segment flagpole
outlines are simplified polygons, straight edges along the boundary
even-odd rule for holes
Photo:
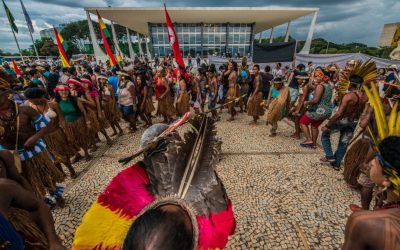
[[[33,45],[33,47],[35,51],[37,59],[38,60],[39,60],[39,56],[37,50],[33,37],[32,33],[29,31]]]
[[[18,50],[21,57],[21,60],[23,60],[23,57],[21,52],[20,47],[15,34],[12,24],[10,20],[10,17],[8,17],[10,26],[11,29],[16,43],[17,45]],[[4,9],[6,13],[7,16],[8,11],[7,13],[8,6],[7,8],[4,2],[4,0],[2,0],[3,5],[4,7]]]
[[[21,60],[23,60],[23,58],[20,47],[15,34],[14,30],[11,28],[15,41],[21,57]]]
[[[39,56],[37,50],[33,37],[31,30],[31,28],[29,28],[33,26],[29,26],[28,19],[27,21],[27,16],[25,16],[25,18],[28,28],[30,35],[33,45],[34,50],[36,54],[37,60],[39,60]],[[24,5],[23,6],[22,0],[20,0],[21,6],[24,12],[24,16],[25,14],[27,15]],[[31,19],[28,16],[29,20]]]

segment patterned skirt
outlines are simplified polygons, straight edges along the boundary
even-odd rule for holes
[[[248,104],[248,115],[251,116],[262,116],[264,115],[264,111],[262,106],[260,105],[263,100],[263,97],[261,92],[259,92],[251,98],[249,99]]]

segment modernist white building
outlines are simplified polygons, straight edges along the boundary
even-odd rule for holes
[[[274,27],[287,23],[286,35],[286,40],[288,39],[290,31],[290,26],[292,21],[301,17],[309,15],[313,15],[305,45],[301,53],[308,53],[310,48],[312,38],[318,12],[319,8],[287,8],[265,7],[168,7],[168,11],[177,32],[180,45],[182,51],[185,56],[189,55],[194,56],[198,54],[205,56],[209,54],[220,54],[229,53],[234,54],[238,53],[242,55],[252,54],[253,48],[253,42],[255,34],[270,29],[272,37]],[[89,13],[96,14],[96,9],[102,17],[120,25],[127,27],[128,39],[130,36],[128,29],[135,31],[139,37],[148,37],[152,45],[152,52],[147,45],[146,52],[140,51],[142,53],[163,55],[171,53],[171,49],[168,40],[167,32],[165,24],[165,15],[163,7],[158,8],[130,7],[119,8],[113,7],[90,7],[85,8],[90,25],[91,23]],[[95,53],[101,55],[102,51],[95,48],[98,47],[92,27],[91,29],[92,41],[95,49]],[[133,50],[130,50],[130,57],[133,58]]]

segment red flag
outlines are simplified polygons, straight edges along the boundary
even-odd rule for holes
[[[18,67],[13,58],[12,60],[12,65],[17,76],[18,77],[22,76],[22,72],[21,71]]]
[[[115,66],[117,65],[117,61],[109,45],[107,38],[108,35],[109,37],[109,33],[98,11],[96,10],[98,18],[99,24],[100,33],[102,37],[103,42],[105,49],[110,61],[111,66]]]
[[[166,20],[168,32],[168,37],[171,47],[172,47],[175,59],[180,68],[184,69],[185,67],[185,65],[179,48],[179,44],[178,37],[175,30],[172,22],[167,11],[166,6],[164,3],[164,7],[166,16]]]

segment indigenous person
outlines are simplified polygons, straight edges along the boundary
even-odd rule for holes
[[[237,96],[237,63],[233,61],[228,64],[228,68],[226,72],[223,75],[228,76],[229,86],[228,93],[227,91],[226,98],[226,104],[228,109],[228,113],[232,116],[227,120],[229,121],[233,121],[237,113],[235,109],[236,100]]]
[[[134,132],[137,130],[136,123],[136,118],[135,113],[137,112],[136,93],[135,84],[131,81],[130,77],[127,73],[123,71],[117,72],[119,78],[118,89],[118,100],[119,108],[122,114],[123,119],[128,122],[129,122],[131,131]]]
[[[248,115],[253,117],[253,121],[249,124],[256,125],[259,118],[264,115],[264,111],[262,106],[261,105],[263,99],[262,88],[262,82],[259,64],[258,66],[257,64],[253,66],[253,70],[254,76],[255,74],[253,85],[254,83],[254,90],[252,94],[250,95],[247,106],[248,106]]]
[[[335,170],[339,170],[341,163],[346,151],[348,143],[352,137],[357,124],[360,117],[363,112],[365,105],[367,101],[367,97],[361,89],[362,84],[376,77],[376,67],[374,62],[370,61],[363,62],[365,63],[357,62],[356,64],[352,69],[347,71],[343,74],[339,84],[339,91],[344,95],[341,101],[338,109],[328,121],[325,126],[321,129],[322,133],[321,140],[325,155],[321,160],[323,162],[329,162]],[[335,131],[340,133],[338,146],[336,152],[333,154],[330,137]],[[368,78],[363,79],[363,76]]]
[[[115,98],[115,95],[114,90],[112,85],[108,83],[107,77],[103,75],[98,75],[96,78],[98,82],[98,86],[102,86],[101,92],[102,100],[102,105],[105,117],[108,121],[114,133],[110,136],[114,136],[118,134],[119,136],[123,135],[123,131],[119,123],[119,122],[121,118],[121,114],[118,108],[117,102]],[[116,132],[118,128],[119,132]]]
[[[108,145],[112,145],[112,141],[105,129],[110,126],[105,117],[102,107],[99,93],[90,80],[82,77],[81,82],[82,87],[85,92],[85,99],[88,101],[86,106],[88,113],[90,121],[91,119],[93,132],[96,136],[99,131],[106,139]]]
[[[141,114],[142,119],[146,122],[145,126],[146,128],[152,125],[152,121],[151,116],[152,112],[155,111],[151,95],[149,90],[150,88],[144,76],[143,75],[139,75],[136,79],[137,85],[139,86],[140,100],[140,105],[139,110]]]
[[[6,249],[18,250],[23,249],[29,249],[29,243],[32,243],[32,238],[28,239],[25,241],[16,230],[16,229],[10,222],[11,219],[8,216],[12,210],[11,207],[18,208],[29,212],[36,220],[46,238],[46,245],[42,244],[40,249],[59,250],[64,250],[66,249],[62,244],[55,231],[53,218],[49,209],[45,203],[36,197],[29,191],[21,187],[19,184],[12,180],[7,179],[4,177],[0,179],[0,191],[2,194],[0,197],[0,244],[1,248]],[[37,245],[31,245],[31,249],[39,249]],[[27,222],[28,221],[24,221],[25,227]]]
[[[266,105],[268,109],[267,120],[266,124],[272,126],[270,132],[270,137],[275,137],[278,126],[278,121],[284,118],[287,114],[290,103],[290,97],[288,87],[284,86],[282,78],[278,77],[273,80],[273,86],[270,90],[269,98],[268,99]]]
[[[268,64],[267,66],[265,66],[264,72],[260,72],[260,73],[262,77],[262,87],[263,99],[266,100],[268,99],[268,94],[269,96],[271,82],[273,79],[274,78],[272,74],[271,73],[271,68]]]
[[[56,94],[55,101],[58,105],[58,109],[61,111],[59,119],[60,124],[64,131],[67,137],[68,142],[73,145],[77,149],[83,148],[84,153],[87,161],[91,159],[88,150],[91,144],[92,140],[92,135],[89,134],[89,129],[91,125],[91,122],[88,117],[86,110],[83,105],[82,101],[78,98],[71,95],[69,87],[65,85],[60,85],[55,88]],[[78,153],[75,158],[81,158]]]
[[[71,178],[76,179],[77,175],[71,163],[70,158],[76,155],[77,152],[75,148],[68,143],[67,137],[61,127],[64,118],[59,107],[57,103],[47,100],[45,97],[46,92],[42,89],[36,88],[28,88],[25,92],[25,97],[28,99],[27,104],[41,114],[51,121],[51,131],[43,137],[44,140],[48,148],[51,153],[55,158],[55,165],[62,171],[61,163],[65,165],[68,169],[70,173]]]
[[[381,101],[376,87],[372,84],[372,89],[371,93],[367,88],[364,88],[367,93],[376,117],[376,126],[378,130],[377,136],[373,135],[373,147],[375,151],[375,156],[371,162],[370,178],[377,185],[384,198],[383,205],[373,211],[361,211],[353,213],[348,220],[345,233],[345,242],[342,249],[398,249],[398,244],[397,240],[400,233],[400,180],[399,176],[400,170],[400,122],[393,125],[392,120],[397,121],[400,114],[395,107],[391,113],[388,120],[381,114],[384,114]]]
[[[212,118],[217,121],[221,118],[218,115],[216,108],[216,104],[218,96],[218,82],[216,74],[217,74],[216,69],[214,64],[211,64],[208,71],[208,110],[211,111],[212,117]]]
[[[314,97],[310,100],[304,102],[304,106],[305,106],[307,110],[305,114],[301,117],[300,122],[302,130],[306,138],[304,142],[300,144],[303,147],[310,147],[315,148],[319,132],[318,128],[325,120],[331,116],[333,110],[333,106],[331,102],[332,96],[332,89],[329,84],[329,78],[322,68],[319,67],[314,70],[314,80],[315,88],[311,94]],[[308,125],[311,125],[311,136],[309,131]]]
[[[229,235],[233,235],[235,228],[235,221],[231,203],[222,184],[213,167],[219,157],[215,148],[218,144],[215,138],[215,130],[212,119],[202,114],[191,123],[196,128],[185,134],[185,141],[178,133],[170,132],[185,120],[183,119],[170,127],[164,124],[156,124],[147,129],[143,134],[138,152],[144,152],[144,159],[119,173],[109,184],[105,190],[84,216],[83,222],[77,229],[72,248],[77,250],[84,249],[161,249],[169,250],[186,249],[221,249],[226,246]],[[193,158],[195,151],[193,141],[199,141],[200,156]],[[187,169],[190,178],[180,177]],[[186,164],[188,159],[193,159],[193,164]],[[195,131],[204,131],[201,134]]]
[[[187,86],[186,81],[181,70],[177,70],[177,88],[176,107],[176,112],[178,116],[183,116],[185,113],[190,111],[190,107],[189,103],[190,97],[187,91]]]
[[[165,69],[161,69],[158,75],[158,80],[156,84],[156,96],[158,100],[159,110],[160,114],[162,115],[164,119],[163,123],[168,123],[172,121],[174,116],[175,116],[175,111],[173,105],[173,100],[171,94],[171,90],[167,81],[165,77],[166,77],[166,73]]]
[[[50,158],[45,144],[42,138],[50,132],[51,127],[46,125],[50,122],[45,116],[38,114],[33,108],[26,106],[19,106],[7,98],[11,90],[8,82],[0,77],[0,142],[2,149],[12,150],[17,153],[21,162],[21,169],[19,169],[27,180],[36,196],[43,199],[47,191],[57,199],[59,205],[64,205],[64,200],[56,185],[57,182],[62,182],[64,178],[63,174],[54,164]]]
[[[309,84],[309,77],[307,72],[301,72],[296,77],[297,82],[298,80],[299,90],[299,96],[297,100],[294,105],[292,115],[295,125],[295,132],[290,136],[295,139],[300,139],[301,128],[300,123],[300,119],[306,111],[304,106],[304,102],[307,101],[311,100],[312,98],[311,94],[315,87],[311,81]]]
[[[191,71],[190,75],[192,78],[191,98],[192,96],[191,102],[195,111],[196,115],[200,113],[200,108],[202,100],[201,99],[201,93],[200,80],[198,76],[198,73],[194,74]]]
[[[249,91],[251,88],[249,87],[250,77],[250,73],[248,69],[247,61],[247,57],[243,57],[241,67],[239,71],[238,78],[238,87],[239,91],[237,92],[239,96],[245,96],[239,100],[238,104],[240,108],[240,113],[247,112],[246,107],[248,101]]]

